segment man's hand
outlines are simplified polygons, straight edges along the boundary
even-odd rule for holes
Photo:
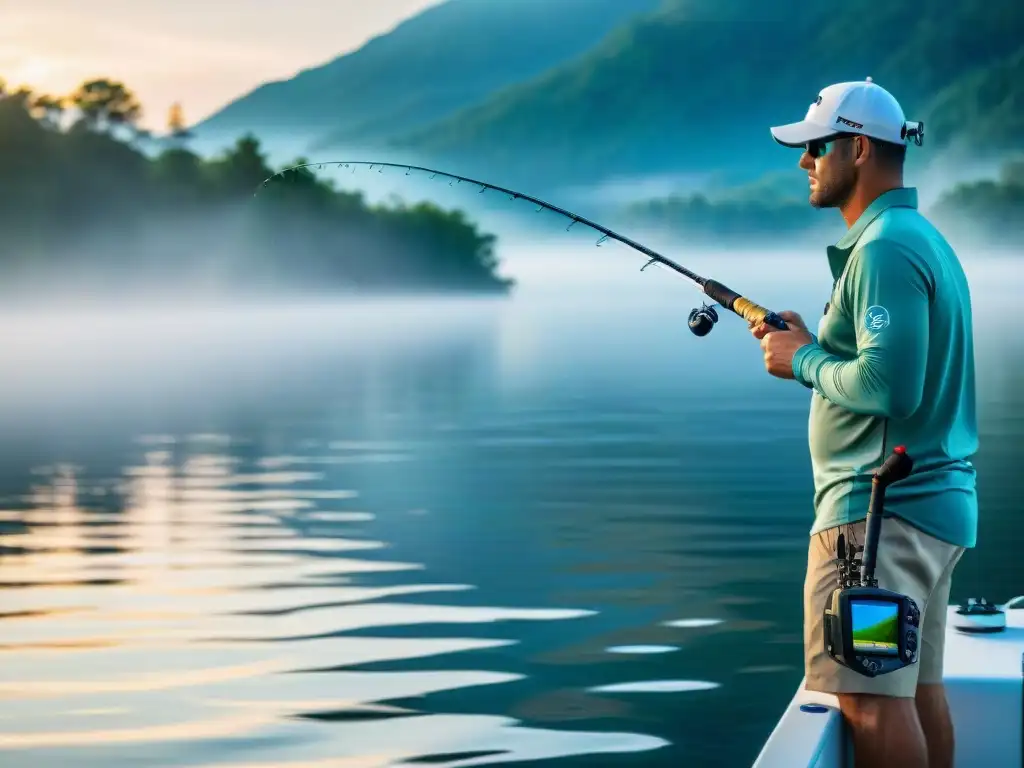
[[[801,329],[805,331],[808,330],[806,325],[799,314],[789,311],[783,311],[778,314],[786,323],[790,330]],[[762,323],[751,327],[751,331],[755,338],[762,339],[766,334],[779,331],[780,330]]]
[[[807,344],[813,342],[813,338],[802,319],[797,313],[786,311],[779,314],[789,327],[789,330],[784,331],[762,324],[751,328],[752,335],[761,340],[761,347],[764,353],[765,366],[768,373],[776,377],[791,380],[795,378],[792,368],[793,359],[797,350]]]

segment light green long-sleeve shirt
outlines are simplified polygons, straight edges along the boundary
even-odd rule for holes
[[[971,303],[968,283],[957,256],[943,237],[917,210],[917,194],[914,188],[896,188],[878,197],[836,245],[828,249],[829,264],[836,282],[815,342],[798,349],[792,363],[796,379],[813,390],[809,421],[809,441],[815,485],[815,520],[811,533],[865,518],[873,473],[896,445],[904,445],[915,463],[913,475],[887,489],[885,511],[942,540],[964,547],[975,547],[978,514],[974,468],[969,459],[978,448]]]

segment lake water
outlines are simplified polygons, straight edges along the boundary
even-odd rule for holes
[[[512,301],[391,304],[25,315],[4,317],[0,488],[0,765],[333,768],[396,765],[749,766],[801,679],[801,589],[812,500],[806,442],[807,390],[766,376],[758,348],[741,321],[728,315],[705,340],[689,335],[684,320],[698,294],[668,273],[636,275],[632,263],[598,282],[530,280]],[[1024,345],[1016,322],[1003,316],[1024,283],[1003,261],[971,262],[978,345],[981,541],[957,570],[953,599],[980,594],[1001,601],[1024,591],[1024,529],[1018,518],[1024,448]],[[714,265],[715,277],[816,322],[830,285],[823,259],[772,266],[741,260]],[[539,277],[547,264],[536,253],[522,273]]]

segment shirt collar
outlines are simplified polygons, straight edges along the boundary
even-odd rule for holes
[[[897,187],[881,194],[867,207],[839,241],[834,245],[827,248],[829,263],[834,279],[839,279],[854,248],[867,227],[886,210],[896,207],[918,208],[918,197],[916,187]]]

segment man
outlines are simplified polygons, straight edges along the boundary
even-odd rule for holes
[[[803,121],[770,129],[778,144],[804,149],[798,165],[808,172],[812,207],[839,209],[849,229],[836,246],[826,249],[834,287],[815,337],[796,313],[781,313],[790,328],[782,332],[762,325],[751,330],[761,342],[768,373],[812,387],[808,437],[815,484],[815,508],[804,591],[806,687],[835,694],[850,728],[857,767],[952,768],[954,747],[953,730],[942,683],[944,636],[952,573],[963,552],[976,544],[977,506],[974,469],[968,459],[977,449],[972,321],[968,283],[957,257],[943,237],[918,211],[916,189],[903,186],[903,162],[908,138],[921,126],[906,123],[901,107],[890,93],[869,80],[836,84],[822,90]],[[863,545],[871,475],[897,444],[915,460],[915,472],[888,490],[876,572],[880,587],[911,596],[922,612],[919,662],[872,680],[834,662],[824,650],[822,610],[837,584],[835,543],[841,531],[855,544]]]

